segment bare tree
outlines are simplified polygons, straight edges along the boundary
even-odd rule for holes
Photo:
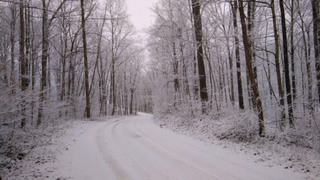
[[[313,19],[313,30],[314,48],[315,58],[316,70],[317,76],[316,74],[317,80],[318,96],[318,100],[320,104],[320,1],[318,0],[311,0],[312,5]]]
[[[284,67],[284,71],[286,90],[286,99],[288,107],[288,109],[289,123],[290,127],[294,127],[294,126],[293,105],[291,89],[291,85],[290,76],[289,71],[290,73],[289,66],[288,45],[287,38],[287,31],[286,24],[285,11],[284,7],[283,0],[280,0],[279,3],[280,4],[281,20],[282,34],[283,48]]]
[[[198,0],[192,0],[192,9],[194,24],[195,39],[196,39],[197,64],[199,76],[200,94],[200,98],[202,102],[202,112],[205,113],[207,112],[206,105],[205,103],[208,101],[207,87],[206,80],[206,76],[204,62],[203,56],[202,37],[203,36],[202,31],[202,23],[200,9],[200,1]]]
[[[256,78],[254,74],[252,63],[252,57],[250,52],[252,51],[250,47],[249,42],[250,40],[248,39],[246,23],[245,18],[244,8],[243,1],[239,0],[239,10],[241,22],[243,38],[243,42],[245,51],[246,62],[248,74],[250,82],[251,87],[253,92],[254,106],[259,118],[259,134],[261,137],[265,136],[265,131],[263,109],[258,87],[258,83]]]
[[[285,125],[286,120],[285,107],[285,103],[283,87],[282,80],[280,62],[280,45],[278,32],[276,16],[274,0],[272,0],[270,4],[270,6],[272,14],[273,29],[273,33],[275,41],[275,55],[274,53],[275,58],[275,62],[277,78],[278,89],[279,97],[280,100],[279,101],[281,109],[281,116],[280,129],[283,129]]]
[[[19,7],[19,20],[20,28],[19,51],[20,68],[21,80],[21,88],[22,92],[26,91],[28,87],[28,83],[26,66],[25,57],[25,31],[24,12],[24,1],[22,0],[20,0]],[[22,108],[21,112],[22,116],[21,123],[21,128],[24,128],[26,125],[26,105],[24,100],[22,102]],[[22,99],[24,99],[25,98],[23,96]]]
[[[243,89],[242,86],[241,68],[240,57],[240,48],[238,27],[237,16],[238,8],[238,4],[237,0],[235,0],[232,5],[233,24],[234,30],[235,48],[236,63],[237,75],[238,94],[239,106],[240,109],[244,109]]]
[[[41,80],[39,100],[38,117],[37,122],[37,126],[38,126],[42,123],[43,113],[43,105],[45,97],[45,92],[47,85],[47,63],[48,57],[49,39],[49,31],[48,16],[48,12],[46,0],[42,0],[42,47],[41,66],[42,67],[41,74]]]
[[[87,49],[86,30],[86,25],[85,27],[86,22],[85,17],[85,9],[84,0],[80,0],[81,4],[81,18],[82,36],[83,48],[83,52],[84,58],[83,56],[84,62],[84,70],[85,88],[86,104],[85,113],[87,118],[90,118],[91,116],[90,92],[89,85],[89,73],[88,60]]]
[[[10,3],[11,18],[10,27],[10,54],[11,68],[10,81],[10,85],[13,86],[14,86],[16,82],[15,67],[15,41],[16,23],[16,15],[17,11],[16,4],[14,3]],[[11,93],[14,94],[14,89],[12,86],[12,90]]]

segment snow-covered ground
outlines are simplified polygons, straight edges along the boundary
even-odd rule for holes
[[[67,128],[59,130],[47,146],[38,147],[27,156],[26,159],[18,163],[18,168],[7,174],[3,179],[73,179],[77,180],[86,179],[94,179],[98,180],[111,179],[220,179],[282,179],[316,179],[315,173],[294,172],[294,168],[286,168],[270,160],[267,162],[256,158],[262,153],[256,155],[244,152],[254,151],[260,153],[259,149],[252,150],[250,146],[245,147],[241,145],[227,143],[227,141],[215,140],[208,141],[195,139],[190,133],[188,136],[177,133],[156,124],[151,115],[141,113],[139,116],[135,116],[108,118],[90,121],[72,121]],[[275,154],[270,153],[268,157],[272,159],[276,158]]]
[[[287,137],[291,135],[287,132],[280,133],[274,128],[267,127],[267,137],[261,138],[256,134],[257,127],[253,123],[257,120],[250,113],[245,112],[243,113],[239,113],[223,115],[217,118],[207,116],[197,117],[184,117],[177,115],[166,115],[155,118],[155,123],[164,128],[170,129],[175,132],[181,134],[197,139],[203,142],[227,149],[235,153],[252,157],[252,160],[267,167],[272,167],[277,166],[287,170],[302,173],[305,179],[309,179],[320,180],[320,157],[319,150],[315,148],[310,148],[310,146],[317,147],[318,144],[307,145],[313,142],[311,141],[307,142],[305,137]]]

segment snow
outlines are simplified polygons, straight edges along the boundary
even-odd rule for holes
[[[112,177],[113,173],[108,166],[108,165],[101,156],[96,140],[96,132],[105,125],[105,122],[93,122],[84,127],[87,129],[74,129],[71,137],[73,144],[70,144],[68,148],[61,154],[57,156],[58,161],[56,165],[58,168],[53,176],[61,179],[65,178],[82,179],[100,179],[103,177]],[[70,142],[70,137],[66,137],[65,141]]]
[[[251,135],[251,128],[256,131],[257,127],[254,127],[250,121],[257,121],[247,112],[239,113],[222,115],[218,118],[205,116],[200,117],[184,117],[180,115],[168,115],[157,117],[155,122],[161,127],[170,129],[177,133],[186,135],[197,139],[203,142],[231,150],[235,153],[251,157],[253,161],[268,167],[280,166],[284,169],[304,174],[306,179],[320,179],[320,155],[318,151],[309,147],[301,145],[297,145],[289,141],[287,137],[285,138],[287,132],[280,134],[274,134],[275,132],[268,132],[268,134],[273,134],[275,136],[260,138],[256,135]],[[269,131],[273,128],[268,127]]]
[[[5,176],[4,179],[75,179],[79,180],[84,179],[161,179],[236,179],[301,179],[312,178],[303,173],[295,172],[291,168],[286,169],[282,166],[257,160],[255,155],[244,153],[235,150],[243,147],[235,143],[227,146],[222,141],[208,142],[201,141],[191,136],[184,135],[163,127],[162,128],[154,122],[152,115],[139,113],[139,116],[131,116],[100,119],[85,121],[74,121],[71,126],[58,132],[49,146],[36,148],[24,161],[21,161],[21,168]],[[40,163],[35,163],[37,158],[47,159]],[[37,176],[32,172],[37,169]],[[269,154],[271,159],[274,154]]]

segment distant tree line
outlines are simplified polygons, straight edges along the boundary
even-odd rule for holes
[[[35,1],[31,0],[12,0],[0,1],[0,128],[9,127],[13,129],[21,128],[21,129],[47,126],[56,119],[73,118],[89,118],[97,116],[135,114],[139,111],[152,111],[152,102],[150,98],[150,89],[147,83],[148,78],[142,69],[145,56],[144,48],[133,26],[129,20],[124,0],[108,0],[99,2],[94,0],[81,0],[77,1],[63,0],[52,1],[48,0]]]

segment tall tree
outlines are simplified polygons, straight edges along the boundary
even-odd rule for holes
[[[85,23],[86,25],[85,13],[84,0],[80,0],[81,4],[81,18],[82,36],[83,48],[83,52],[84,58],[83,56],[84,62],[84,69],[85,87],[86,105],[85,110],[85,114],[87,118],[90,118],[91,116],[91,111],[90,98],[89,79],[89,71],[88,62],[87,45],[86,32],[86,28]]]
[[[316,74],[317,80],[318,98],[319,104],[320,102],[320,1],[318,0],[311,0],[312,4],[313,23],[313,30],[314,48],[315,58],[316,70],[317,76]]]
[[[16,4],[14,3],[10,3],[11,18],[10,27],[10,53],[11,69],[10,80],[10,84],[11,86],[15,85],[16,81],[15,73],[15,40],[16,22]],[[13,95],[14,91],[14,87],[12,87],[12,90],[11,92]]]
[[[292,86],[292,90],[293,106],[295,103],[297,91],[296,82],[295,58],[295,53],[294,36],[294,29],[295,21],[296,21],[294,16],[296,7],[295,6],[295,0],[291,0],[290,15],[290,44],[291,46],[290,50],[291,68]]]
[[[276,15],[275,6],[274,0],[272,0],[270,4],[270,6],[272,14],[273,29],[273,33],[275,41],[275,55],[274,53],[275,58],[275,62],[277,78],[278,91],[279,95],[279,100],[281,111],[281,116],[280,129],[283,129],[284,128],[286,119],[285,106],[284,92],[283,88],[281,72],[280,59],[280,45],[278,32]]]
[[[252,88],[253,94],[253,99],[254,99],[253,103],[254,108],[258,114],[259,120],[259,136],[263,137],[264,135],[265,137],[265,131],[263,109],[258,87],[258,83],[256,77],[254,73],[252,62],[251,47],[249,43],[250,40],[249,40],[248,36],[246,23],[244,9],[243,0],[239,0],[239,10],[241,23],[242,29],[243,42],[245,51],[246,62],[249,79],[251,88]]]
[[[238,4],[237,0],[235,0],[232,5],[232,9],[233,23],[234,31],[235,47],[236,65],[237,73],[237,77],[238,95],[239,107],[240,109],[244,109],[244,101],[243,94],[242,81],[241,72],[240,53],[240,49],[239,36],[238,23],[237,18]]]
[[[298,8],[298,13],[301,23],[301,31],[303,32],[302,37],[304,48],[303,47],[303,52],[305,60],[307,77],[307,100],[306,107],[308,111],[307,115],[308,115],[314,118],[315,118],[314,103],[315,103],[313,97],[314,99],[313,90],[313,75],[311,65],[312,65],[312,61],[310,56],[311,52],[310,33],[310,28],[306,23],[304,19],[304,15],[302,11],[300,6],[300,2],[298,0],[297,4]],[[311,118],[310,119],[309,123],[310,121],[311,123]]]
[[[201,9],[200,2],[199,0],[192,0],[192,9],[194,28],[196,44],[197,63],[198,69],[199,78],[200,94],[200,98],[202,102],[202,112],[205,113],[207,112],[206,105],[207,100],[208,102],[208,95],[207,90],[206,77],[204,61],[203,53],[202,36],[203,36],[202,29],[202,20],[200,10]]]
[[[20,30],[19,49],[19,58],[20,62],[21,86],[21,91],[23,92],[27,90],[28,85],[27,72],[25,58],[25,31],[24,12],[24,1],[22,0],[20,0],[19,7],[19,18]],[[21,128],[24,128],[26,125],[26,103],[23,99],[22,104],[22,111]]]
[[[111,114],[112,116],[115,115],[116,107],[116,89],[115,78],[116,72],[115,65],[116,61],[115,50],[115,42],[114,38],[115,34],[114,24],[115,24],[113,20],[111,21],[112,27],[111,34],[112,38],[111,45],[111,63],[111,90],[112,94],[110,94],[112,99],[112,105],[113,105]]]
[[[48,11],[47,7],[46,0],[42,0],[42,46],[41,65],[41,69],[42,67],[41,74],[40,89],[39,102],[38,117],[37,122],[37,126],[38,126],[42,123],[43,111],[43,105],[45,97],[45,92],[47,85],[47,63],[48,57],[49,39],[49,32],[48,15]]]
[[[294,127],[294,126],[293,105],[291,89],[290,73],[289,66],[288,46],[287,34],[286,21],[285,13],[284,4],[283,0],[281,0],[279,1],[281,17],[282,36],[283,48],[282,46],[283,52],[284,72],[285,79],[286,93],[286,99],[288,107],[288,109],[289,123],[290,127]]]
[[[50,73],[48,76],[47,72],[49,68],[48,69],[49,48],[49,36],[50,34],[49,29],[58,12],[62,7],[63,5],[67,0],[63,0],[59,5],[55,11],[53,11],[53,14],[49,20],[49,14],[48,5],[46,0],[42,0],[42,35],[41,64],[41,75],[40,86],[39,101],[38,114],[36,126],[38,127],[42,123],[43,113],[44,101],[45,103],[47,84],[48,78],[50,78]]]

